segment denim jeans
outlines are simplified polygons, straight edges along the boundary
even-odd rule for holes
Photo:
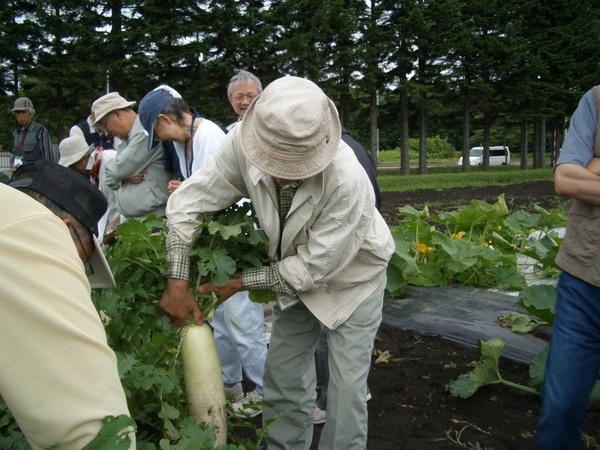
[[[256,385],[256,389],[262,396],[263,392],[263,379],[267,348],[264,332],[264,314],[262,304],[253,302],[249,299],[247,291],[237,293],[219,306],[215,311],[211,325],[214,330],[214,334],[221,362],[224,384],[231,385],[242,381],[243,372],[249,381]]]
[[[550,347],[542,390],[542,407],[537,432],[537,448],[541,450],[554,449],[580,449],[581,426],[586,416],[590,395],[598,376],[600,365],[600,288],[592,285],[563,271],[557,286],[558,293]]]
[[[326,410],[327,404],[327,397],[329,377],[328,360],[328,345],[327,341],[328,337],[328,329],[324,326],[323,328],[317,344],[316,352],[319,374],[320,388],[320,392],[316,402],[317,407],[322,410]]]

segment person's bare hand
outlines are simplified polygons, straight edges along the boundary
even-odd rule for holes
[[[142,171],[125,181],[128,183],[135,184],[139,184],[143,181],[145,173],[147,173],[144,171]]]
[[[180,186],[182,182],[179,180],[170,180],[167,187],[169,194],[171,194]]]
[[[189,315],[192,314],[194,320],[197,325],[202,325],[202,315],[200,309],[192,292],[188,281],[179,279],[169,278],[167,281],[167,286],[160,298],[158,308],[160,312],[168,316],[175,325],[179,327],[184,325]]]
[[[231,278],[223,285],[219,286],[212,282],[207,283],[200,285],[197,289],[199,293],[205,293],[216,292],[219,296],[221,302],[225,301],[243,288],[242,284],[242,280],[240,276],[236,276]]]

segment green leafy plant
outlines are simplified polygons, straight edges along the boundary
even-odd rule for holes
[[[165,316],[158,312],[156,305],[166,285],[167,267],[165,245],[167,228],[164,220],[152,216],[142,221],[132,220],[119,226],[117,243],[105,253],[117,283],[117,289],[94,292],[94,301],[105,321],[109,343],[117,353],[121,378],[127,395],[130,409],[138,426],[138,444],[157,445],[160,440],[162,448],[171,448],[181,442],[192,443],[204,438],[207,427],[196,425],[188,413],[187,400],[184,392],[181,362],[178,358],[180,341],[178,331]],[[191,256],[191,275],[196,285],[209,281],[221,284],[238,271],[251,266],[260,266],[268,262],[267,251],[267,239],[250,214],[250,206],[234,207],[216,214],[200,226]],[[214,296],[196,294],[204,317],[209,317],[218,304]],[[252,448],[252,443],[244,442],[245,448]],[[230,418],[234,426],[240,422]],[[230,433],[230,439],[235,441],[235,435]]]
[[[557,273],[552,257],[556,252],[560,243],[558,239],[547,232],[551,228],[563,223],[564,217],[550,213],[538,207],[537,212],[532,214],[521,211],[510,214],[504,198],[501,194],[495,204],[474,200],[470,205],[458,208],[454,211],[442,213],[431,217],[427,207],[420,211],[410,206],[399,208],[399,212],[404,218],[399,225],[390,227],[397,247],[388,267],[388,290],[392,296],[400,296],[407,285],[434,286],[445,286],[451,284],[482,287],[499,286],[522,291],[527,286],[526,279],[519,267],[518,254],[531,257],[537,274]],[[532,230],[544,228],[543,236],[539,239],[532,235]]]
[[[566,215],[561,211],[547,211],[538,206],[534,207],[535,213],[531,214],[520,210],[510,215],[502,195],[494,205],[475,201],[468,206],[449,213],[439,214],[436,226],[445,225],[451,238],[457,238],[479,243],[493,252],[498,251],[502,256],[497,258],[511,257],[516,263],[517,255],[522,255],[530,266],[532,273],[536,273],[539,277],[548,276],[555,277],[560,271],[554,261],[562,240],[551,230],[566,223]],[[514,332],[531,332],[539,327],[552,324],[554,316],[554,306],[556,299],[556,287],[547,284],[528,286],[520,275],[516,275],[511,264],[507,264],[503,269],[493,271],[497,278],[489,277],[485,279],[480,277],[475,285],[483,287],[494,283],[521,290],[516,302],[532,315],[514,312],[499,318],[500,325],[511,327]],[[471,396],[482,386],[497,384],[503,384],[529,393],[538,393],[543,378],[547,349],[536,356],[530,365],[531,387],[503,380],[498,367],[501,352],[505,345],[505,340],[494,338],[487,341],[479,341],[478,345],[481,351],[481,359],[477,362],[472,362],[473,370],[448,384],[447,389],[452,395],[467,398]],[[463,252],[460,257],[465,265],[469,264],[473,257]],[[460,284],[467,284],[459,277],[453,277],[453,282]]]
[[[510,327],[513,332],[524,333],[528,333],[533,331],[542,326],[548,326],[552,325],[554,318],[554,311],[556,300],[556,286],[545,284],[540,284],[527,287],[519,295],[515,302],[531,314],[515,312],[499,317],[499,323],[501,326]]]
[[[456,380],[450,382],[446,388],[452,395],[462,398],[467,398],[471,396],[480,388],[487,385],[502,384],[528,393],[539,394],[538,390],[531,387],[509,381],[502,378],[499,368],[499,361],[501,353],[505,346],[505,340],[498,338],[492,338],[486,341],[478,340],[478,346],[481,352],[480,361],[471,363],[473,368],[469,373],[460,375]]]
[[[222,285],[237,272],[250,267],[260,267],[269,261],[268,252],[268,239],[264,232],[258,228],[255,217],[251,212],[251,207],[248,203],[243,206],[234,205],[225,211],[213,216],[212,220],[201,223],[191,252],[192,274],[196,280],[196,287],[207,282],[213,282],[218,285]],[[197,294],[204,317],[210,318],[217,304],[217,296],[208,294],[203,295]],[[259,290],[250,292],[250,297],[253,301],[262,302],[275,301],[274,294],[270,291]]]
[[[498,338],[494,338],[485,342],[479,341],[479,347],[481,351],[481,360],[477,363],[473,363],[474,369],[467,374],[460,375],[457,380],[451,382],[447,385],[447,389],[452,395],[464,398],[471,397],[481,386],[500,383],[527,392],[539,393],[543,381],[549,345],[534,357],[529,365],[529,387],[502,380],[498,368],[500,354],[505,345],[505,340]],[[556,298],[556,287],[552,285],[542,284],[530,286],[519,293],[516,303],[525,309],[529,314],[519,313],[513,313],[500,317],[500,325],[510,327],[512,331],[520,333],[529,333],[535,331],[541,326],[551,326],[554,321]],[[600,378],[596,382],[590,398],[590,403],[595,404],[600,403]]]
[[[514,312],[507,315],[500,316],[498,322],[500,326],[510,327],[513,332],[522,333],[528,333],[532,331],[541,326],[551,325],[547,322],[541,321],[534,318],[526,314]]]

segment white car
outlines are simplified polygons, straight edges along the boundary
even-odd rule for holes
[[[492,146],[488,149],[490,154],[489,161],[489,165],[492,166],[506,165],[510,164],[511,158],[509,147],[503,146]],[[473,166],[481,165],[483,162],[483,147],[472,147],[469,152],[469,157],[470,165]],[[458,165],[463,165],[463,158],[461,157],[458,161]]]

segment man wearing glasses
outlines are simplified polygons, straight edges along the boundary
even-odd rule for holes
[[[229,131],[242,119],[246,111],[252,102],[262,91],[262,85],[258,77],[251,73],[245,70],[240,70],[230,79],[227,90],[228,99],[235,113],[239,116],[237,121],[229,125],[226,129]]]

